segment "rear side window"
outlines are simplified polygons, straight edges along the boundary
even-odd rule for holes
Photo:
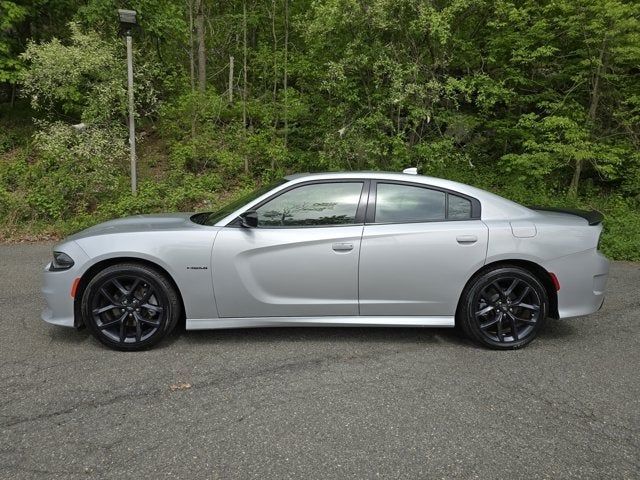
[[[377,183],[377,189],[375,219],[375,223],[402,223],[441,220],[445,220],[446,193],[439,191],[415,186],[395,184]]]
[[[435,221],[471,219],[473,213],[472,202],[468,199],[461,196],[430,188],[411,185],[386,183],[378,182],[377,187],[376,203],[374,223],[413,223]]]

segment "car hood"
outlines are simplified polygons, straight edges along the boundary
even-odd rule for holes
[[[194,223],[189,219],[194,213],[173,213],[169,214],[139,215],[116,219],[95,225],[70,236],[65,240],[76,240],[97,235],[104,235],[108,234],[156,231],[171,231],[185,229],[202,228],[202,226]]]

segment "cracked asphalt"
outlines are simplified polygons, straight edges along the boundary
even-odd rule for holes
[[[538,340],[522,351],[496,352],[476,348],[450,330],[338,328],[289,328],[178,333],[150,352],[121,353],[105,349],[86,332],[47,325],[41,321],[40,272],[49,257],[51,245],[3,245],[0,254],[0,479],[75,478],[306,478],[640,478],[640,378],[639,371],[640,264],[613,263],[604,309],[589,317],[549,322]],[[191,384],[189,389],[171,391],[180,382]]]

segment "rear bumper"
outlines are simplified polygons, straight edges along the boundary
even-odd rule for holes
[[[595,248],[589,250],[559,258],[546,263],[545,268],[557,276],[560,286],[558,293],[558,308],[559,318],[568,318],[586,315],[596,312],[601,308],[604,301],[606,285],[609,271],[609,260]]]
[[[62,251],[70,256],[75,262],[73,267],[68,270],[60,271],[50,271],[50,263],[45,267],[42,276],[42,286],[41,291],[43,295],[45,303],[45,307],[41,315],[42,320],[46,322],[54,325],[71,327],[75,326],[74,303],[74,299],[71,295],[71,290],[75,279],[81,276],[81,269],[88,259],[87,255],[84,252],[75,242],[68,242],[61,246],[54,249],[57,251]]]

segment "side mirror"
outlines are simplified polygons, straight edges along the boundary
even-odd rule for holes
[[[239,216],[240,221],[240,225],[245,228],[256,228],[258,225],[258,217],[257,212],[253,210],[250,210],[245,212]]]

